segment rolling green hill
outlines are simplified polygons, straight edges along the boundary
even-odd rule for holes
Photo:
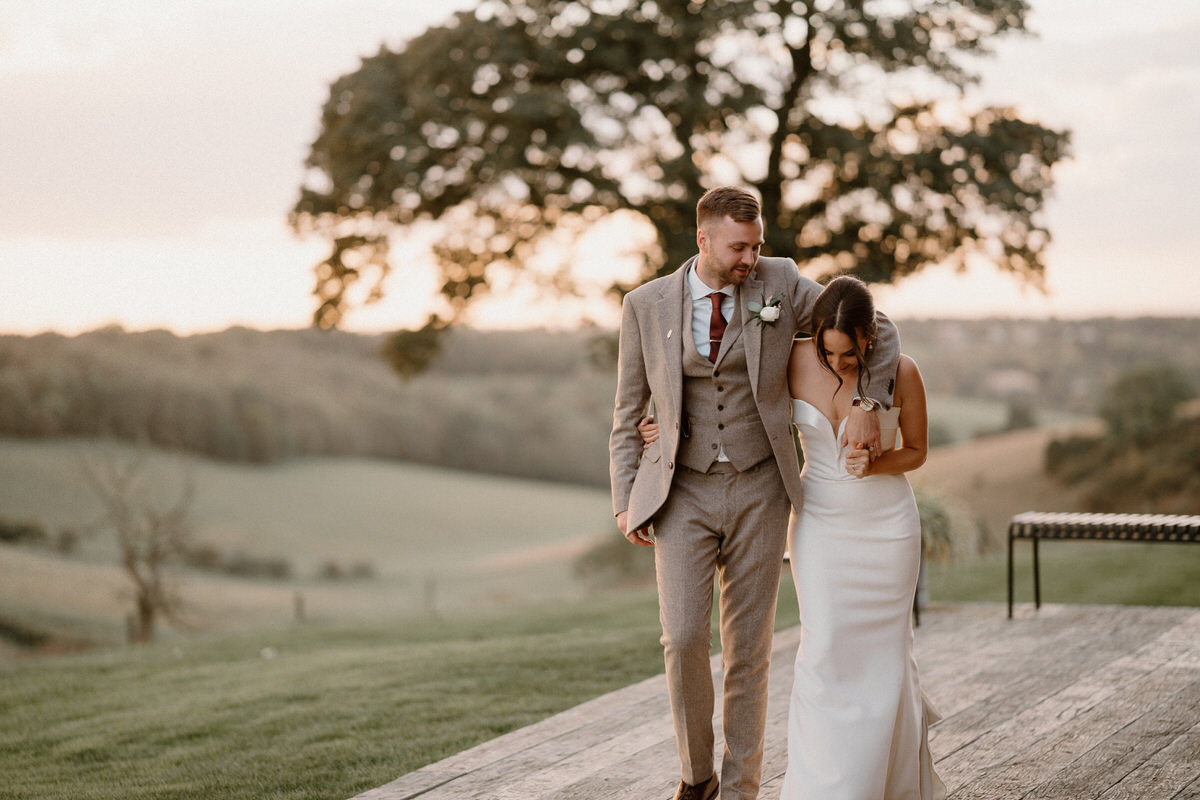
[[[297,592],[302,594],[306,617],[338,619],[419,614],[537,601],[582,593],[573,575],[573,559],[601,536],[617,536],[606,490],[506,478],[379,460],[325,457],[304,458],[271,465],[253,466],[147,449],[145,474],[152,503],[169,504],[185,480],[194,484],[194,540],[224,553],[287,561],[293,576],[285,580],[250,579],[186,570],[180,583],[198,631],[217,631],[283,624],[294,619]],[[66,556],[43,548],[0,546],[0,620],[107,641],[120,641],[128,602],[111,532],[86,532],[79,550]],[[100,509],[82,476],[84,463],[103,458],[127,459],[135,455],[133,446],[89,440],[8,440],[0,440],[0,505],[6,519],[36,521],[52,533],[65,528],[85,531]],[[369,577],[332,580],[321,577],[332,563],[346,572],[365,564]]]

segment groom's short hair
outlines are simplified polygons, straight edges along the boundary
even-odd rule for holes
[[[711,189],[704,193],[697,205],[697,228],[704,228],[706,223],[729,216],[737,222],[755,222],[761,215],[761,204],[757,197],[747,189],[737,186],[719,186]]]

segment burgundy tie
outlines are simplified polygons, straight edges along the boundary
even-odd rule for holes
[[[713,292],[709,296],[712,302],[712,311],[710,319],[710,344],[709,361],[715,364],[727,323],[721,312],[721,306],[725,296],[722,292]]]

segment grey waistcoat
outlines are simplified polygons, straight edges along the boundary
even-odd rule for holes
[[[683,430],[686,435],[680,439],[677,461],[690,469],[707,472],[722,448],[736,470],[744,471],[772,455],[770,442],[759,414],[749,382],[743,336],[737,336],[731,344],[727,343],[716,367],[699,353],[691,335],[691,298],[685,291],[685,323],[683,341]],[[727,338],[739,322],[740,313],[735,311],[726,334]]]

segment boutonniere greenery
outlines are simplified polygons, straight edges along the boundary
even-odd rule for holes
[[[781,294],[765,299],[762,304],[754,301],[748,302],[748,308],[752,313],[751,320],[756,320],[762,325],[772,325],[779,319],[781,312],[781,305],[786,295]]]

